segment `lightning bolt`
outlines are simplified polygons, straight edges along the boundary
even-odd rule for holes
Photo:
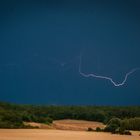
[[[100,75],[92,74],[94,73],[87,74],[81,71],[83,70],[81,70],[82,64],[82,55],[80,55],[79,71],[80,75],[82,75],[82,76],[87,78],[91,77],[95,78],[104,79],[110,81],[115,87],[119,87],[124,85],[127,81],[128,77],[135,72],[140,70],[140,68],[135,68],[130,71],[127,73],[126,74],[122,82],[118,83],[116,82],[110,77]]]

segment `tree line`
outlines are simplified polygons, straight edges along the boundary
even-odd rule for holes
[[[68,119],[85,120],[90,121],[94,121],[103,122],[104,124],[108,124],[111,119],[116,118],[122,120],[121,124],[126,127],[125,128],[125,129],[140,130],[140,106],[126,106],[128,107],[120,106],[57,106],[51,105],[47,106],[39,105],[22,105],[0,102],[0,128],[25,128],[28,126],[25,126],[23,122],[36,122],[49,124],[53,122],[53,120]]]

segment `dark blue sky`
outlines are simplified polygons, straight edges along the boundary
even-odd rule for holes
[[[80,53],[82,52],[83,56],[82,65],[82,70],[86,73],[95,73],[97,74],[111,77],[114,81],[119,82],[123,80],[126,73],[133,68],[140,67],[140,4],[139,0],[75,0],[68,1],[66,0],[45,0],[27,0],[21,0],[17,1],[13,0],[1,0],[0,3],[0,100],[19,103],[42,104],[80,104],[85,105],[89,104],[96,105],[140,105],[140,71],[138,71],[129,77],[125,85],[121,87],[114,87],[110,81],[93,78],[85,78],[80,75],[78,71]]]

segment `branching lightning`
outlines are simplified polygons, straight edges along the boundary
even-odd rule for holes
[[[130,71],[127,73],[126,74],[122,82],[118,83],[116,82],[110,77],[100,75],[92,74],[94,73],[87,74],[81,71],[83,70],[81,70],[82,64],[82,55],[80,55],[79,70],[80,75],[82,75],[82,76],[87,78],[91,77],[95,78],[104,79],[110,81],[115,87],[119,87],[124,85],[127,81],[128,77],[135,72],[140,70],[140,68],[135,68]]]

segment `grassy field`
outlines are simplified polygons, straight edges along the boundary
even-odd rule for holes
[[[0,140],[48,140],[46,139],[51,140],[140,140],[139,132],[134,132],[132,136],[118,135],[113,135],[109,133],[95,132],[77,131],[72,131],[66,130],[68,131],[62,130],[56,130],[38,129],[0,129]]]

